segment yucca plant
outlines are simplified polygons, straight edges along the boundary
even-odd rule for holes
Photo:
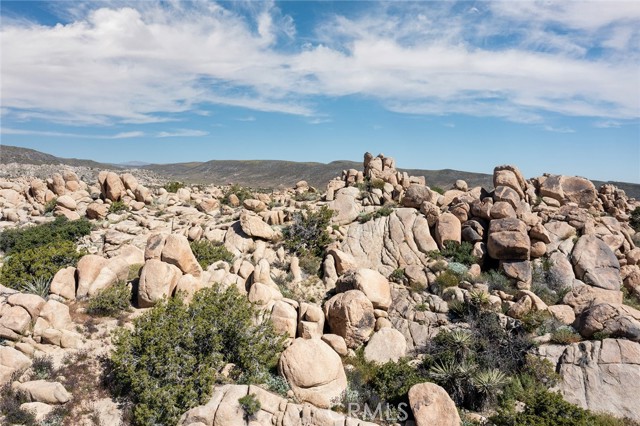
[[[490,303],[489,294],[485,292],[481,291],[472,291],[469,295],[469,300],[471,304],[475,307],[479,309],[483,309],[489,307]]]
[[[476,369],[476,365],[468,361],[458,362],[451,360],[449,361],[438,362],[429,370],[429,376],[437,383],[443,387],[457,404],[462,404],[469,389],[471,384],[471,378]]]
[[[473,343],[473,337],[470,331],[459,328],[446,333],[445,335],[445,339],[448,344],[453,350],[457,361],[461,363],[463,359],[465,359],[469,352]]]
[[[45,299],[48,297],[52,278],[40,276],[41,277],[34,277],[32,280],[24,282],[20,285],[19,290],[24,293],[29,293],[37,295]]]
[[[479,394],[482,408],[488,403],[494,403],[497,395],[502,388],[508,384],[510,380],[509,377],[498,369],[489,369],[487,370],[483,370],[477,371],[472,375],[471,382],[476,390]]]

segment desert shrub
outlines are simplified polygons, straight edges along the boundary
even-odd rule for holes
[[[312,192],[308,191],[306,192],[299,192],[295,194],[294,199],[295,201],[302,202],[317,201],[320,195],[316,192]]]
[[[168,192],[172,193],[176,193],[179,189],[184,188],[185,185],[181,182],[176,181],[172,181],[164,184],[164,189]]]
[[[576,343],[582,340],[582,337],[570,327],[566,326],[556,329],[551,335],[551,342],[558,344],[567,345],[572,343]]]
[[[129,287],[125,282],[120,281],[111,286],[101,290],[94,296],[89,299],[87,307],[87,313],[96,316],[115,316],[130,307],[131,295],[131,291]]]
[[[240,405],[244,412],[246,419],[253,417],[261,408],[261,403],[257,398],[255,394],[249,394],[237,399]]]
[[[482,278],[487,282],[490,291],[502,291],[506,293],[513,293],[514,290],[508,277],[507,278],[504,274],[497,270],[490,270],[482,274]]]
[[[203,269],[207,269],[212,264],[221,260],[230,263],[234,260],[234,255],[229,251],[226,248],[222,243],[215,243],[208,240],[200,240],[198,241],[192,241],[190,244],[191,249],[196,258]]]
[[[476,258],[472,255],[473,247],[471,243],[465,241],[459,244],[455,241],[445,241],[444,246],[440,253],[443,257],[450,259],[451,261],[461,263],[467,266],[469,266],[476,263]]]
[[[57,205],[57,198],[53,198],[44,205],[44,213],[52,213]]]
[[[302,270],[309,275],[316,275],[319,273],[322,262],[322,260],[320,257],[307,253],[299,258],[299,265]]]
[[[80,238],[87,235],[91,232],[92,225],[88,220],[82,219],[70,221],[63,216],[59,216],[54,221],[43,224],[22,228],[7,229],[0,233],[0,249],[7,254],[24,251],[33,248],[63,241],[71,241],[76,242]]]
[[[39,356],[34,358],[31,367],[31,369],[36,380],[47,380],[52,378],[56,372],[54,367],[53,360],[51,356],[47,355],[48,356]]]
[[[490,419],[497,426],[517,425],[528,426],[593,426],[592,419],[589,412],[564,400],[560,394],[546,390],[540,390],[525,401],[526,406],[522,412],[517,412],[513,407],[503,408],[497,414]]]
[[[408,363],[406,359],[402,359],[397,362],[389,362],[377,367],[370,382],[373,391],[378,395],[380,399],[396,406],[401,402],[408,402],[407,397],[407,393],[412,386],[426,381],[426,376],[420,371]]]
[[[82,254],[77,251],[74,243],[70,241],[60,241],[41,246],[37,246],[23,251],[15,252],[5,258],[5,262],[0,272],[0,280],[5,286],[16,289],[28,286],[36,281],[43,282],[39,280],[51,280],[55,274],[59,270],[68,266],[75,266]]]
[[[527,332],[531,333],[544,334],[555,329],[555,323],[552,317],[548,311],[531,311],[526,314],[520,319],[523,329]]]
[[[288,391],[291,390],[290,386],[284,377],[278,375],[272,374],[268,374],[265,379],[264,382],[267,387],[270,391],[278,394],[286,398]]]
[[[388,280],[399,284],[404,284],[407,280],[404,268],[397,268],[389,275]]]
[[[24,394],[17,392],[11,388],[11,380],[0,387],[0,412],[4,417],[5,422],[10,425],[35,426],[37,425],[36,419],[34,414],[20,409],[20,405],[26,402],[30,402]]]
[[[232,194],[236,196],[241,204],[244,200],[253,198],[253,194],[251,190],[247,188],[241,186],[237,184],[234,184],[229,187],[225,193],[221,202],[226,205],[230,205],[230,198],[229,198]]]
[[[438,275],[432,285],[432,290],[436,293],[440,294],[447,288],[457,286],[460,284],[460,276],[453,272],[449,270],[445,270]]]
[[[431,186],[430,189],[435,192],[441,195],[445,193],[444,189],[438,186]]]
[[[464,264],[456,262],[450,262],[446,268],[455,274],[460,277],[464,277],[468,272],[468,269]]]
[[[257,325],[253,322],[257,314],[255,308],[232,286],[223,291],[217,286],[196,292],[190,305],[185,305],[180,298],[172,298],[162,302],[134,321],[134,331],[122,330],[115,339],[115,350],[111,358],[111,382],[115,393],[129,398],[133,404],[133,422],[138,425],[163,424],[175,424],[182,413],[194,406],[205,403],[222,367],[227,363],[234,363],[237,367],[237,381],[249,383],[263,376],[275,366],[283,345],[283,337],[276,334],[270,320]]]
[[[640,232],[640,207],[636,207],[631,213],[630,215],[630,219],[629,223],[632,228],[637,232]]]
[[[440,259],[434,263],[430,266],[430,270],[435,273],[440,272],[446,270],[448,265],[446,261]]]
[[[110,213],[118,213],[123,211],[127,211],[128,209],[127,205],[121,200],[116,200],[118,201],[113,201],[110,205],[108,211]]]
[[[635,294],[631,292],[628,288],[623,286],[621,289],[623,294],[623,303],[635,309],[640,310],[640,298]]]
[[[332,241],[327,229],[334,212],[326,206],[322,206],[322,208],[316,212],[308,210],[294,213],[293,223],[283,229],[284,247],[289,251],[301,257],[307,254],[322,258],[326,247]]]

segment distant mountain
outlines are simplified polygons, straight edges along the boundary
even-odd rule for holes
[[[111,168],[114,166],[89,160],[70,158],[62,158],[31,149],[24,148],[5,145],[0,145],[0,164],[16,163],[23,164],[32,164],[36,165],[49,164],[55,165],[62,164],[72,166],[78,166],[94,168]]]
[[[152,165],[152,163],[145,162],[141,161],[131,161],[127,162],[114,164],[119,167],[126,167],[124,168],[131,167],[142,167]]]
[[[152,164],[141,161],[133,161],[116,165],[122,168],[140,168],[152,171],[168,179],[192,183],[204,183],[223,184],[234,183],[255,188],[291,187],[300,180],[305,180],[311,185],[322,190],[333,177],[340,176],[343,170],[352,169],[362,170],[362,162],[344,161],[334,161],[328,164],[313,162],[298,162],[275,160],[212,160],[205,162],[198,162],[163,164]],[[31,164],[60,164],[98,168],[112,168],[115,166],[88,160],[61,158],[34,150],[4,145],[0,145],[0,164],[14,163]],[[493,188],[492,174],[468,172],[448,169],[440,170],[400,169],[414,176],[424,176],[428,185],[449,189],[457,179],[465,180],[470,187],[481,186],[489,190]],[[620,182],[612,182],[592,181],[598,187],[604,183],[611,183],[624,190],[631,197],[640,198],[640,184]]]

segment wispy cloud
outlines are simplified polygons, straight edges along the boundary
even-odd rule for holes
[[[57,137],[92,139],[99,139],[110,140],[149,137],[161,138],[176,137],[200,137],[208,135],[209,132],[191,129],[180,129],[173,131],[163,131],[152,133],[137,131],[120,132],[113,134],[100,134],[78,133],[50,131],[42,131],[26,129],[21,129],[2,127],[0,133],[10,135],[29,135],[34,136]]]
[[[571,128],[567,127],[555,127],[548,125],[546,125],[542,128],[546,131],[558,133],[575,133],[575,130]]]
[[[594,126],[598,128],[617,128],[621,127],[622,123],[618,121],[610,120],[606,120],[602,121],[598,121],[594,123]]]
[[[247,122],[252,122],[256,121],[256,118],[253,116],[246,116],[244,117],[240,117],[235,119],[236,121]]]
[[[324,98],[357,96],[376,101],[393,112],[430,115],[458,114],[498,117],[517,122],[541,123],[545,113],[592,117],[612,121],[639,117],[640,112],[638,68],[640,61],[640,10],[634,2],[554,2],[478,2],[472,7],[452,2],[403,2],[372,4],[360,13],[325,15],[314,24],[316,37],[300,38],[293,18],[283,14],[273,2],[235,4],[206,2],[54,2],[57,11],[71,23],[51,27],[23,20],[3,21],[0,43],[2,50],[3,114],[13,114],[23,119],[76,124],[153,123],[173,120],[172,115],[202,111],[205,105],[214,104],[309,117],[312,122],[327,114],[320,107]]]
[[[30,135],[34,136],[57,137],[93,139],[119,139],[136,138],[145,136],[145,133],[140,131],[120,132],[120,133],[104,135],[100,134],[89,134],[51,131],[43,131],[2,127],[0,130],[0,134],[15,135]]]
[[[199,130],[187,129],[181,129],[174,131],[162,131],[155,134],[155,137],[161,138],[174,137],[200,137],[205,136],[209,134],[209,132]]]

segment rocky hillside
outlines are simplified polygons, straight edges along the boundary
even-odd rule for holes
[[[4,165],[0,170],[0,176],[17,177],[23,170],[25,164],[40,165],[64,165],[79,166],[95,169],[126,169],[140,179],[151,176],[157,180],[171,180],[194,184],[205,184],[223,185],[232,183],[253,188],[285,188],[290,187],[300,180],[306,180],[312,187],[323,188],[333,178],[344,170],[358,169],[360,164],[352,161],[334,161],[327,164],[322,163],[269,160],[236,161],[230,160],[213,160],[205,162],[176,163],[172,164],[150,164],[141,162],[125,163],[117,166],[97,163],[92,161],[60,158],[33,150],[8,146],[0,146],[0,164]],[[403,169],[398,170],[413,176],[423,176],[430,187],[451,188],[456,180],[463,179],[471,186],[480,186],[492,190],[492,175],[447,169],[437,170]],[[607,183],[612,184],[623,190],[631,197],[640,198],[640,185],[630,183],[593,181],[597,187]],[[45,178],[54,173],[54,169],[35,168],[26,172],[31,176]],[[81,170],[74,169],[79,175]]]
[[[94,177],[80,176],[70,167],[43,179],[22,176],[0,179],[0,248],[3,252],[0,286],[0,420],[1,424],[164,425],[395,425],[526,424],[637,425],[640,420],[637,398],[640,385],[640,203],[612,185],[597,186],[580,177],[549,175],[527,179],[512,164],[495,167],[490,184],[483,187],[458,178],[447,191],[434,191],[425,177],[398,169],[393,158],[366,154],[362,164],[344,168],[321,189],[301,180],[286,188],[257,192],[238,186],[155,186],[131,174],[103,170]]]

